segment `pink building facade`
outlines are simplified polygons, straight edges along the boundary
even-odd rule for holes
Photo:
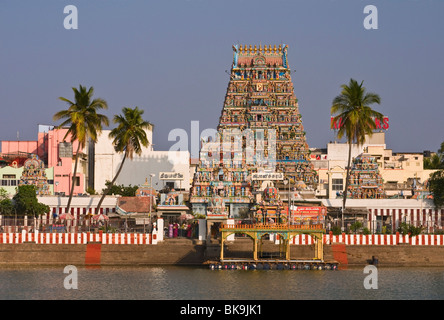
[[[68,129],[57,129],[49,127],[44,127],[48,130],[39,130],[37,141],[1,141],[2,154],[26,153],[35,154],[44,162],[47,168],[54,167],[54,193],[58,194],[63,193],[69,195],[71,187],[74,168],[74,159],[78,145],[77,141],[71,141],[71,135],[65,136]],[[75,181],[74,195],[85,193],[85,176],[80,157]],[[83,154],[83,150],[79,151]]]
[[[2,141],[2,153],[7,154],[13,153],[17,153],[18,151],[27,153],[36,154],[38,155],[38,142],[36,141]]]

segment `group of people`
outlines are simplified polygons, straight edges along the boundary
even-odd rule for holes
[[[165,228],[165,236],[169,238],[185,237],[190,238],[194,238],[197,229],[196,226],[196,222],[192,222],[184,223],[180,224],[176,222],[172,223],[171,223],[166,227]]]

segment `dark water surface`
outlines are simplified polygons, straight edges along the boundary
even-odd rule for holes
[[[216,270],[210,270],[206,268],[166,266],[158,267],[123,267],[77,268],[77,289],[66,289],[64,285],[66,277],[73,277],[74,273],[64,273],[64,267],[4,267],[0,268],[0,300],[32,299],[59,300],[75,299],[116,300],[124,299],[147,300],[275,300],[318,299],[327,300],[350,299],[369,300],[408,299],[427,300],[444,298],[444,268],[385,268],[381,267],[377,269],[377,289],[365,289],[364,282],[369,273],[364,273],[364,268],[354,268],[346,270]]]

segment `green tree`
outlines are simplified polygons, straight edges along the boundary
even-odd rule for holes
[[[359,221],[357,221],[353,223],[350,227],[351,230],[355,233],[357,233],[363,226],[363,224]]]
[[[6,189],[2,188],[0,188],[0,200],[9,199],[9,195]]]
[[[441,145],[436,154],[434,154],[429,158],[425,157],[424,160],[424,169],[444,169],[444,142],[442,142]]]
[[[8,216],[12,215],[14,211],[14,207],[13,203],[9,197],[8,193],[4,188],[0,188],[0,214],[5,215],[3,216]]]
[[[110,189],[115,183],[124,165],[126,158],[132,159],[135,153],[139,156],[142,152],[142,147],[148,147],[150,142],[148,140],[145,130],[152,128],[153,126],[150,122],[143,120],[142,116],[144,112],[136,106],[134,109],[126,107],[122,108],[122,115],[114,115],[113,122],[118,125],[110,132],[109,137],[113,139],[114,150],[119,153],[124,153],[123,159],[115,176],[104,192],[97,206],[96,212],[99,212],[102,203],[105,197],[108,193]]]
[[[92,99],[94,91],[93,87],[87,88],[81,85],[80,84],[79,89],[73,87],[72,89],[74,93],[74,102],[62,97],[58,98],[61,100],[68,103],[69,106],[67,110],[62,110],[58,112],[53,116],[53,120],[56,121],[61,119],[64,121],[56,128],[69,127],[64,139],[71,133],[71,141],[78,141],[78,145],[75,157],[75,163],[68,203],[66,208],[66,212],[69,212],[75,185],[75,180],[77,172],[79,152],[82,147],[83,150],[89,138],[92,142],[96,142],[98,135],[102,130],[102,125],[109,126],[109,119],[104,115],[98,113],[99,110],[108,108],[107,102],[101,98]]]
[[[334,123],[341,123],[336,136],[340,139],[345,136],[349,145],[348,158],[348,163],[346,171],[346,179],[345,188],[343,195],[342,214],[344,213],[347,197],[350,169],[352,144],[362,145],[365,141],[366,135],[371,136],[376,127],[375,120],[383,121],[383,115],[369,107],[373,104],[380,104],[381,98],[375,93],[366,92],[366,88],[363,85],[363,80],[360,84],[355,80],[351,78],[348,85],[341,85],[342,90],[340,95],[336,96],[333,100],[331,108],[331,114],[335,115],[332,124],[332,128]],[[345,222],[342,216],[342,224]]]
[[[413,225],[404,222],[403,221],[397,230],[400,234],[404,235],[408,235],[411,237],[419,235],[422,232],[423,228],[422,226],[416,227]]]
[[[436,208],[440,208],[444,206],[444,142],[442,142],[436,154],[435,154],[430,158],[424,158],[424,168],[427,169],[439,169],[431,174],[428,183],[428,187],[433,196],[433,201]]]
[[[438,170],[430,175],[429,184],[429,189],[433,196],[433,201],[436,208],[440,208],[444,206],[444,170]]]
[[[119,185],[113,184],[115,185],[111,185],[111,181],[107,180],[105,184],[106,188],[102,190],[103,194],[106,190],[107,194],[121,195],[119,196],[131,197],[135,196],[135,194],[138,188],[138,186],[134,186],[130,185],[129,186]]]
[[[22,185],[17,188],[17,193],[13,196],[14,203],[14,207],[18,215],[38,216],[49,212],[50,208],[46,205],[38,202],[37,195],[37,190],[35,186],[31,185]]]
[[[5,215],[3,216],[8,216],[12,215],[14,211],[14,207],[13,202],[9,199],[3,199],[1,200],[0,201],[0,214]]]

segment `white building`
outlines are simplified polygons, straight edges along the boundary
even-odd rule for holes
[[[384,181],[384,186],[387,196],[393,196],[399,194],[402,190],[405,197],[411,195],[412,186],[423,184],[435,170],[427,170],[423,169],[423,153],[415,153],[409,152],[397,153],[393,153],[391,149],[387,149],[385,142],[385,132],[375,132],[371,137],[367,137],[363,146],[352,145],[351,155],[352,159],[361,154],[365,153],[375,158],[378,164],[379,171]],[[316,149],[312,154],[312,161],[319,175],[319,182],[316,194],[317,198],[324,198],[335,199],[337,192],[342,192],[345,187],[346,170],[347,166],[349,147],[348,143],[340,143],[334,142],[327,145],[326,154],[320,152],[316,153]]]
[[[141,155],[134,155],[133,159],[127,158],[115,184],[129,186],[142,185],[148,182],[158,191],[167,185],[176,189],[182,189],[189,192],[191,178],[190,173],[190,153],[187,151],[156,151],[153,149],[152,130],[147,130],[146,133],[151,145],[147,148],[143,148]],[[105,182],[113,179],[119,168],[123,158],[123,154],[117,153],[114,149],[111,138],[109,138],[110,130],[103,130],[93,148],[92,153],[90,147],[89,157],[93,157],[94,166],[89,171],[88,178],[94,180],[94,190],[100,194],[105,187]],[[173,178],[169,180],[160,177],[162,172],[175,173],[180,173],[181,179]]]

